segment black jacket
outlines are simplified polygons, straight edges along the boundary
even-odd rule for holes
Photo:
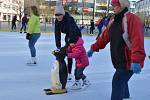
[[[66,34],[65,39],[66,45],[68,45],[70,39],[74,41],[77,41],[79,36],[80,38],[81,36],[81,32],[76,23],[74,20],[74,18],[72,17],[66,12],[64,17],[62,21],[60,23],[56,18],[55,23],[55,37],[56,47],[59,48],[61,47],[61,33],[65,33]]]
[[[13,15],[12,23],[16,23],[17,19],[17,18],[16,14],[14,17]]]
[[[121,68],[125,69],[126,67],[125,51],[125,45],[126,45],[122,36],[123,32],[122,25],[122,21],[124,16],[124,12],[125,14],[128,10],[129,9],[124,9],[123,11],[116,15],[115,16],[114,21],[109,30],[110,43],[110,47],[111,53],[112,62],[115,68]]]
[[[22,19],[22,23],[23,23],[27,24],[28,20],[26,16],[25,15]]]

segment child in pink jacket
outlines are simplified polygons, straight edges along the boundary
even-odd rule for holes
[[[88,55],[87,57],[86,51],[83,45],[84,43],[83,39],[80,37],[79,38],[75,40],[76,39],[70,39],[69,41],[69,45],[67,49],[67,57],[70,58],[75,58],[75,64],[76,66],[74,76],[75,74],[75,82],[72,86],[71,89],[81,89],[83,85],[84,86],[89,85],[90,83],[87,79],[85,75],[83,73],[84,69],[89,65]],[[83,84],[81,84],[81,79],[83,80]]]

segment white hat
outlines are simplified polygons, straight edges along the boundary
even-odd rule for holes
[[[60,14],[65,15],[65,13],[64,9],[60,0],[58,0],[56,3],[55,14]]]

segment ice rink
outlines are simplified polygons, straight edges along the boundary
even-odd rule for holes
[[[93,57],[89,59],[90,63],[89,67],[85,71],[85,73],[92,84],[89,88],[84,91],[69,92],[65,94],[49,96],[45,95],[42,88],[46,88],[50,87],[51,82],[50,81],[50,70],[54,61],[55,61],[55,57],[51,54],[52,50],[56,49],[55,44],[54,35],[42,34],[36,46],[37,50],[37,54],[38,64],[37,66],[27,66],[26,63],[29,58],[30,58],[30,54],[28,46],[28,42],[25,38],[25,34],[21,34],[16,32],[0,32],[0,100],[110,100],[111,92],[111,81],[115,70],[114,69],[111,62],[110,56],[109,43],[104,50],[102,50],[98,53],[94,53]],[[130,92],[132,100],[150,100],[150,60],[146,56],[145,62],[145,66],[141,73],[133,76],[129,82]],[[85,44],[86,50],[89,50],[91,44],[95,42],[95,36],[89,36],[85,35],[83,37]],[[150,54],[150,38],[145,38],[145,46],[146,54]],[[68,82],[67,87],[71,85],[74,82]],[[74,72],[74,70],[71,71]]]

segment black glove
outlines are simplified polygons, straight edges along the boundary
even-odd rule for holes
[[[29,33],[26,34],[26,39],[29,40],[31,39],[31,34]]]
[[[61,47],[60,49],[63,55],[67,56],[66,50],[67,48],[67,46],[63,46],[65,47]]]
[[[55,55],[57,60],[62,61],[64,60],[67,54],[66,53],[66,47],[63,47],[59,49],[53,51],[52,54]]]

